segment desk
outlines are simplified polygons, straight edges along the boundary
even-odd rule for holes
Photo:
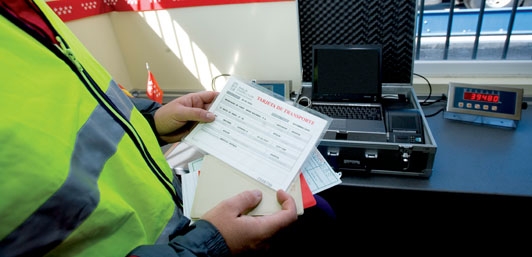
[[[443,112],[427,119],[437,145],[437,149],[431,177],[427,179],[386,175],[354,176],[343,174],[342,184],[320,193],[335,209],[340,223],[339,234],[346,231],[357,236],[339,237],[339,245],[349,251],[355,244],[368,250],[379,251],[396,247],[399,252],[411,253],[416,247],[434,245],[440,250],[446,241],[445,247],[457,248],[457,243],[462,243],[473,250],[486,249],[487,242],[481,240],[482,248],[473,248],[472,239],[489,240],[498,246],[503,245],[498,240],[522,240],[519,234],[525,233],[529,236],[532,226],[532,213],[529,209],[532,203],[532,109],[522,111],[522,118],[515,130],[482,126],[444,119]],[[423,107],[425,114],[432,114],[444,105]]]
[[[427,119],[437,145],[432,175],[429,179],[391,176],[379,176],[361,177],[345,175],[342,179],[344,186],[352,186],[377,188],[401,189],[458,193],[489,194],[532,197],[532,110],[523,110],[521,120],[516,129],[497,128],[466,123],[445,119],[442,112]],[[423,107],[425,114],[432,114],[443,105]]]

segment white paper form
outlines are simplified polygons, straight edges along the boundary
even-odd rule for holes
[[[312,193],[315,194],[325,190],[341,183],[341,173],[335,172],[319,151],[318,149],[315,149],[310,155],[308,160],[304,163],[301,169],[307,183]]]
[[[183,205],[183,213],[186,217],[191,218],[191,212],[195,191],[197,186],[198,176],[202,160],[201,158],[195,160],[188,163],[189,172],[181,174],[182,185]]]
[[[281,189],[287,190],[294,179],[299,173],[301,167],[309,154],[315,147],[323,132],[329,124],[330,120],[302,110],[232,77],[229,80],[212,105],[210,109],[216,116],[215,121],[208,123],[200,123],[183,139],[186,143],[193,145],[225,162],[233,167],[275,190]]]

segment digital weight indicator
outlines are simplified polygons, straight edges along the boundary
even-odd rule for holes
[[[516,128],[518,122],[521,118],[521,111],[523,104],[523,88],[512,88],[488,85],[479,85],[450,82],[448,92],[448,98],[446,110],[444,117],[449,119],[482,124],[503,127]]]
[[[499,95],[497,94],[480,93],[468,92],[464,92],[463,95],[463,99],[466,100],[477,101],[491,103],[499,103]]]

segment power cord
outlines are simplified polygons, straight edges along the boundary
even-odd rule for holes
[[[435,116],[441,112],[442,112],[446,109],[445,108],[441,108],[439,109],[435,112],[431,114],[425,114],[426,119],[427,118]]]
[[[429,101],[432,95],[432,86],[428,79],[420,74],[414,73],[413,74],[420,77],[426,81],[429,88],[429,93],[427,97],[421,102],[420,103],[421,106],[427,106],[440,102],[446,102],[447,100],[447,96],[444,94],[442,94],[442,96],[440,98],[430,102]],[[432,117],[445,110],[445,108],[440,108],[440,109],[436,111],[437,112],[430,114],[424,116],[426,117]]]
[[[211,83],[211,87],[213,91],[216,91],[216,88],[215,83],[216,79],[220,77],[224,77],[231,76],[231,74],[224,74],[226,73],[222,74],[216,76],[212,78]]]

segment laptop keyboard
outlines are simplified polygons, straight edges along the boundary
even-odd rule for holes
[[[311,108],[328,116],[334,118],[360,119],[365,120],[382,120],[381,109],[380,107],[372,106],[342,106],[332,105],[328,106],[324,105],[312,105]]]

